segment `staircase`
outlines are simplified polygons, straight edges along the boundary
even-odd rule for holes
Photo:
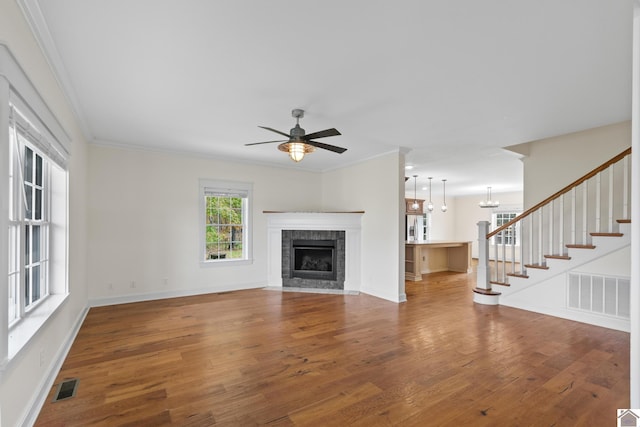
[[[630,203],[631,185],[630,160],[631,148],[629,148],[499,228],[490,231],[490,222],[479,221],[479,255],[477,286],[474,290],[475,303],[506,305],[622,330],[628,330],[629,279],[613,275],[588,273],[597,270],[607,272],[608,267],[630,259]]]

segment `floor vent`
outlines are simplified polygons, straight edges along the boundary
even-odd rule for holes
[[[53,402],[55,402],[71,398],[71,397],[75,396],[76,391],[79,380],[76,378],[72,379],[68,379],[61,382],[58,387],[54,397]]]

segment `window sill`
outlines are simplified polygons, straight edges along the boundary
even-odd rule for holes
[[[68,294],[58,295],[54,294],[49,296],[23,318],[9,329],[8,344],[8,363],[25,347],[31,339],[47,321],[62,305],[68,297]]]
[[[222,260],[209,260],[200,262],[200,267],[207,267],[205,268],[214,267],[230,267],[242,265],[249,265],[253,264],[253,259],[224,259]]]

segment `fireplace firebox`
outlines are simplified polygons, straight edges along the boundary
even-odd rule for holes
[[[297,278],[319,280],[330,280],[335,281],[337,277],[337,270],[335,267],[337,263],[336,240],[291,240],[291,253],[294,255],[290,257],[291,265],[290,277]]]
[[[283,287],[300,288],[331,289],[344,289],[345,273],[345,246],[346,236],[344,230],[282,230],[282,247],[281,270]]]

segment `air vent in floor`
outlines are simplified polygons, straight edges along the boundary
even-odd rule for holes
[[[77,386],[79,381],[76,377],[72,379],[65,380],[60,383],[56,392],[54,396],[53,402],[56,402],[62,400],[68,399],[74,396],[76,392]]]

